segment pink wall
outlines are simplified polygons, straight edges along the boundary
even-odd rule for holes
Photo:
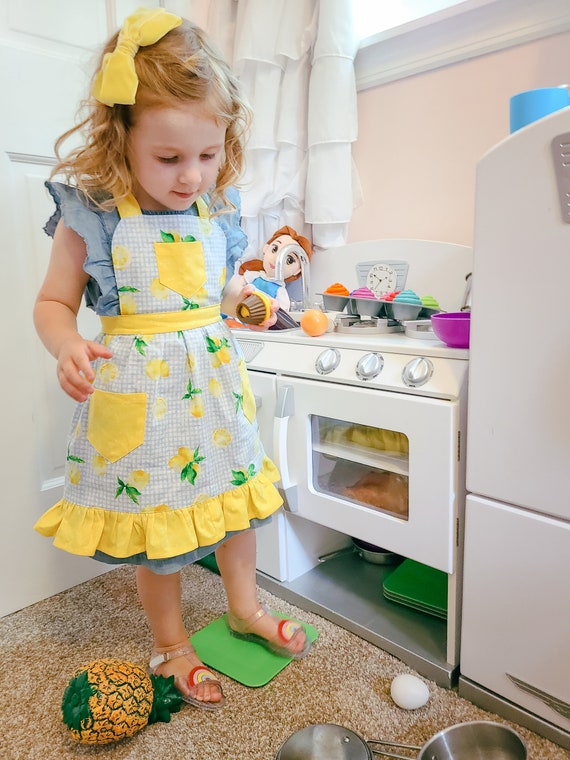
[[[371,239],[401,237],[430,239],[473,245],[473,215],[476,165],[480,157],[509,133],[509,97],[523,90],[570,83],[570,33],[564,33],[359,92],[358,99],[359,134],[353,153],[363,192],[363,204],[354,210],[349,230],[349,242]]]

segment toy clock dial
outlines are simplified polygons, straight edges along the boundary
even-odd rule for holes
[[[388,264],[379,263],[370,267],[367,274],[367,278],[366,286],[378,297],[383,294],[391,292],[396,289],[397,281],[397,271]]]

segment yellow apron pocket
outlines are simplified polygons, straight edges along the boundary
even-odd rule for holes
[[[206,271],[202,243],[198,241],[183,241],[179,242],[155,242],[154,245],[160,283],[166,287],[187,298],[191,298],[203,287],[206,281]]]
[[[91,396],[89,404],[87,439],[100,455],[109,461],[114,462],[125,456],[144,442],[146,417],[147,393],[131,393],[127,394],[95,390]]]
[[[245,362],[241,359],[238,364],[238,368],[240,373],[242,384],[242,395],[243,399],[242,404],[244,414],[246,418],[250,423],[254,421],[256,412],[255,398],[252,391]]]

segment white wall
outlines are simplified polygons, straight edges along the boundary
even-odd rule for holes
[[[362,91],[358,95],[359,136],[353,153],[363,190],[363,204],[354,211],[349,230],[349,242],[371,239],[398,237],[424,238],[473,245],[473,214],[476,166],[480,157],[509,133],[509,99],[514,93],[538,87],[553,86],[570,82],[570,31]]]

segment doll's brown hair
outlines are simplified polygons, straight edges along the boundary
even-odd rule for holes
[[[312,256],[312,247],[310,241],[305,237],[299,234],[292,228],[288,226],[284,226],[278,230],[266,241],[265,245],[270,243],[282,235],[287,235],[293,238],[304,250],[310,260]],[[246,271],[263,271],[263,260],[258,258],[245,261],[241,264],[237,273],[242,274]],[[295,274],[285,279],[285,283],[291,282],[297,279],[301,276],[301,270]]]
[[[287,235],[294,239],[304,250],[310,260],[313,252],[310,241],[305,237],[299,234],[292,228],[288,226],[284,226],[275,232],[266,242],[266,244],[273,242],[277,238],[283,235]]]

